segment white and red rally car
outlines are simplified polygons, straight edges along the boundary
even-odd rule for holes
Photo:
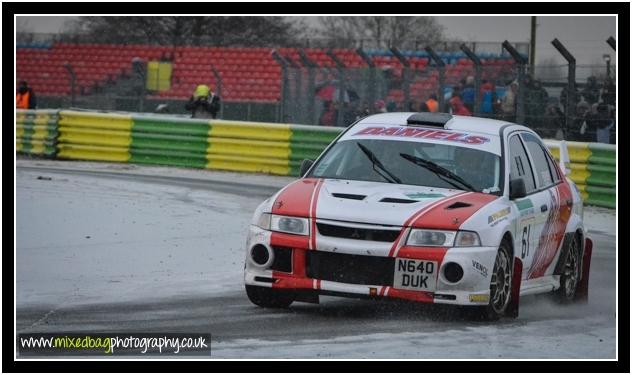
[[[583,207],[577,186],[565,176],[567,170],[556,162],[537,134],[526,127],[502,121],[437,113],[389,113],[369,116],[348,127],[322,154],[316,162],[304,161],[301,170],[302,178],[289,184],[257,208],[248,233],[245,268],[245,284],[248,297],[254,304],[265,307],[288,307],[293,301],[318,302],[318,295],[406,299],[420,302],[476,306],[491,320],[503,315],[517,316],[519,296],[555,291],[562,302],[587,298],[589,268],[592,246],[582,222]]]

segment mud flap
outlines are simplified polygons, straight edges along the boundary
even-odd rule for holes
[[[506,310],[505,315],[508,317],[517,318],[519,314],[519,306],[520,292],[522,273],[522,263],[521,258],[515,257],[514,263],[512,283],[511,290],[511,298]]]
[[[593,244],[591,239],[586,238],[585,243],[585,248],[583,253],[582,262],[582,277],[578,284],[576,293],[575,300],[587,302],[588,298],[588,291],[589,277],[591,261],[592,250]]]

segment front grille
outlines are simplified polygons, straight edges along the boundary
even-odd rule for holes
[[[307,251],[306,264],[307,277],[323,280],[352,284],[393,286],[393,278],[395,258],[345,254],[317,251]]]
[[[385,230],[369,229],[349,227],[321,223],[317,223],[317,227],[320,234],[324,236],[344,238],[370,241],[389,242],[394,242],[401,230]]]
[[[271,266],[272,270],[290,273],[292,272],[292,249],[290,248],[273,246],[272,248],[274,253],[274,258],[273,263]]]

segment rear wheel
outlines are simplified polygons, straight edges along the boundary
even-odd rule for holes
[[[246,292],[249,299],[252,303],[261,307],[274,308],[286,308],[292,304],[295,298],[295,294],[288,292],[265,287],[246,285]]]
[[[579,240],[578,236],[574,236],[569,246],[564,263],[564,265],[560,279],[560,287],[556,292],[558,299],[561,303],[567,303],[571,302],[575,299],[579,280]]]

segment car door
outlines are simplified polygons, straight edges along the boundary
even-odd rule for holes
[[[528,279],[551,275],[554,267],[550,267],[559,252],[572,207],[572,201],[570,197],[570,189],[567,184],[563,184],[558,169],[554,167],[549,155],[539,138],[529,132],[522,132],[520,136],[531,162],[538,192],[534,194],[534,199],[537,231],[535,232],[536,236],[531,238],[534,245],[527,274]]]
[[[523,263],[523,268],[525,271],[529,269],[532,263],[533,255],[535,251],[537,238],[541,230],[542,222],[541,207],[545,200],[542,194],[538,191],[538,187],[529,156],[522,140],[519,131],[510,135],[508,144],[509,146],[509,179],[515,179],[522,178],[525,184],[527,196],[517,199],[512,202],[515,206],[516,211],[519,215],[516,225],[515,242],[515,255],[520,257]],[[527,277],[527,272],[523,272],[523,279]]]

